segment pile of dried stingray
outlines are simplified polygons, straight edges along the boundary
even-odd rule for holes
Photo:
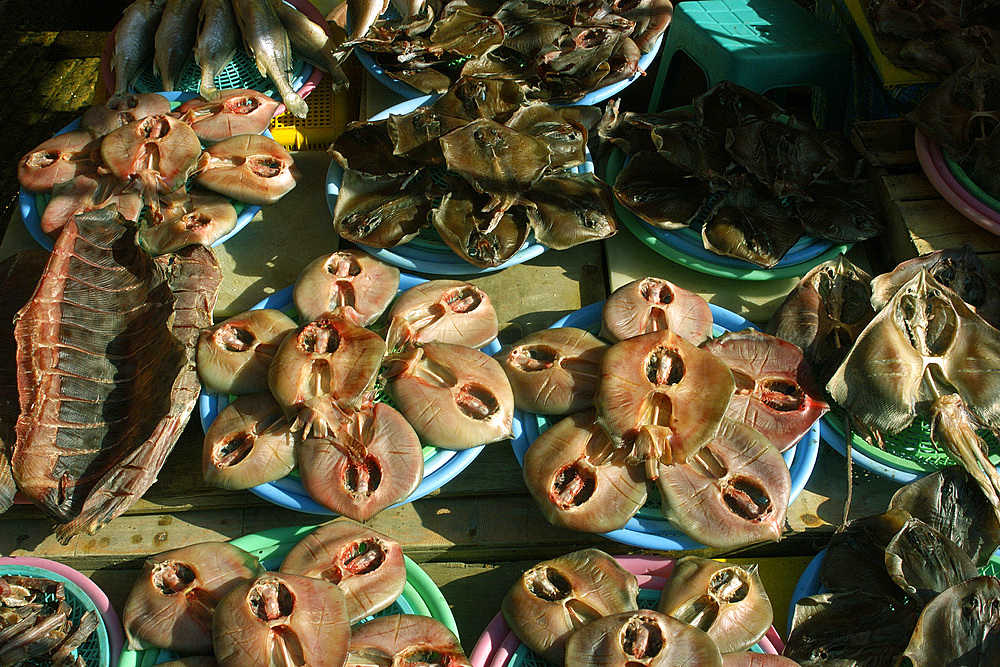
[[[1000,523],[972,477],[956,465],[931,474],[896,491],[886,513],[850,522],[844,531],[834,536],[823,559],[819,582],[828,590],[797,601],[792,630],[783,653],[805,667],[834,664],[846,667],[895,667],[906,656],[914,667],[938,667],[942,665],[1000,665],[1000,580],[993,576],[979,576],[978,568],[986,566],[1000,542]]]
[[[957,70],[937,88],[926,96],[907,117],[930,138],[939,144],[966,172],[971,179],[989,195],[1000,200],[1000,85],[1000,64],[987,64],[978,60]]]
[[[931,424],[931,438],[971,473],[995,507],[1000,506],[1000,478],[986,455],[988,447],[976,431],[984,428],[996,431],[1000,426],[1000,378],[995,370],[1000,366],[1000,289],[969,247],[939,251],[902,263],[891,272],[872,279],[842,258],[816,267],[789,296],[772,319],[771,330],[779,336],[802,347],[833,400],[852,418],[854,426],[875,441],[899,433],[920,417]]]
[[[82,531],[93,532],[126,510],[150,487],[190,416],[200,389],[195,366],[195,348],[200,329],[210,325],[221,273],[212,250],[196,245],[154,258],[136,244],[136,228],[109,207],[70,218],[46,263],[17,256],[9,260],[14,268],[0,272],[20,285],[2,288],[4,313],[20,308],[6,344],[16,341],[16,383],[20,410],[9,410],[11,379],[4,377],[4,433],[9,432],[10,420],[16,417],[16,440],[10,453],[16,489],[60,523],[56,531],[62,541]],[[23,288],[42,274],[32,295]],[[0,497],[13,495],[8,484]]]
[[[72,608],[66,601],[65,585],[61,581],[23,576],[1,576],[0,581],[0,663],[6,667],[16,667],[45,664],[55,667],[87,667],[87,662],[77,652],[100,625],[97,612],[88,610],[82,614]]]
[[[356,44],[371,54],[386,74],[426,93],[444,92],[461,76],[501,77],[519,83],[529,99],[566,103],[578,100],[594,89],[628,79],[637,72],[640,55],[649,51],[668,25],[673,12],[671,0],[640,0],[636,2],[593,0],[485,0],[471,3],[465,0],[431,0],[427,2],[400,3],[402,18],[375,20],[388,7],[389,1],[351,0],[352,21],[357,21],[346,46]]]
[[[878,235],[882,225],[873,169],[839,133],[818,131],[799,122],[766,98],[729,82],[721,82],[693,100],[693,107],[649,114],[621,112],[610,103],[598,129],[601,138],[620,148],[630,158],[613,183],[615,195],[625,207],[656,228],[669,230],[700,227],[705,249],[722,255],[741,259],[766,268],[774,266],[804,234],[844,244]]]
[[[1000,9],[991,0],[974,0],[967,2],[952,0],[872,0],[868,6],[868,15],[880,49],[890,61],[902,67],[947,74],[978,59],[1000,65]]]
[[[464,78],[430,106],[380,121],[352,123],[329,149],[344,171],[333,218],[336,231],[348,241],[386,249],[409,241],[430,225],[459,257],[479,267],[496,267],[507,261],[521,248],[533,230],[537,242],[557,250],[608,237],[617,232],[611,189],[593,174],[566,171],[584,164],[588,129],[596,124],[599,113],[595,107],[583,106],[554,108],[544,104],[527,104],[519,87],[512,80]]]
[[[602,310],[600,339],[585,330],[569,327],[546,329],[523,338],[503,353],[502,365],[512,385],[516,408],[546,415],[567,415],[537,437],[524,454],[523,473],[526,485],[545,517],[554,525],[587,532],[604,532],[622,529],[647,501],[647,483],[659,492],[661,512],[675,528],[708,547],[729,550],[764,541],[778,541],[783,532],[791,488],[790,472],[781,454],[799,441],[828,409],[799,349],[773,336],[750,330],[726,333],[712,339],[712,312],[703,298],[658,278],[645,278],[623,286],[610,295]]]

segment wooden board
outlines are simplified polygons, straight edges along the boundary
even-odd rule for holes
[[[1000,238],[967,219],[939,195],[925,175],[918,161],[914,144],[914,130],[912,124],[902,119],[890,119],[855,123],[852,139],[855,147],[881,171],[881,193],[889,226],[887,234],[889,244],[882,246],[884,263],[890,267],[900,262],[920,255],[969,243],[992,273],[1000,275]]]

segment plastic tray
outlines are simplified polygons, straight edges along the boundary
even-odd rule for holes
[[[344,130],[351,119],[352,113],[347,93],[343,92],[333,92],[329,75],[325,74],[308,100],[309,111],[306,118],[300,119],[287,112],[274,117],[271,122],[269,129],[274,139],[289,151],[326,151],[330,145]]]
[[[19,189],[18,202],[20,214],[29,233],[36,242],[50,252],[54,246],[54,241],[40,229],[41,216],[50,198],[48,194],[30,192],[22,187]],[[261,207],[233,201],[238,214],[236,226],[228,233],[213,243],[212,247],[218,246],[237,234],[252,220]],[[173,107],[179,106],[183,102],[196,97],[194,93],[184,93],[175,91],[158,93],[168,99]],[[80,128],[81,119],[76,119],[58,132],[56,136]],[[270,132],[265,129],[264,136],[272,137]]]
[[[972,196],[995,212],[1000,213],[1000,201],[988,193],[975,183],[962,166],[955,161],[947,151],[941,148],[941,153],[944,161],[950,173],[961,186]]]
[[[930,139],[919,129],[915,129],[915,147],[919,163],[931,184],[940,195],[966,218],[994,234],[1000,235],[1000,213],[978,199],[963,187],[952,174],[946,163],[939,145]]]
[[[392,506],[398,506],[414,501],[438,489],[462,472],[483,450],[484,446],[457,451],[424,446],[424,477],[417,489],[406,499]],[[312,514],[334,516],[333,512],[313,500],[302,486],[297,470],[287,476],[274,482],[251,487],[250,491],[262,498],[282,507]],[[228,405],[232,397],[207,392],[203,386],[198,405],[199,415],[203,429],[206,433],[218,413]],[[252,309],[270,308],[280,310],[297,320],[297,315],[292,299],[292,287],[288,287],[259,302]],[[426,280],[403,273],[400,277],[399,291],[404,291]],[[492,356],[501,350],[499,344],[495,339],[481,350]],[[516,415],[513,426],[515,437],[520,437],[521,427]]]
[[[602,534],[607,538],[626,544],[643,548],[667,551],[704,549],[705,547],[672,526],[662,515],[655,501],[649,501],[620,529]],[[800,494],[811,475],[818,455],[821,424],[817,421],[806,435],[796,444],[782,454],[791,474],[790,504]],[[523,464],[524,455],[530,445],[550,424],[546,417],[522,411],[515,411],[522,427],[522,435],[511,442],[519,464]],[[555,322],[550,328],[573,327],[589,330],[595,333],[600,328],[601,314],[604,303],[603,301],[585,307]],[[709,304],[713,315],[715,335],[756,327],[749,321],[723,308]],[[562,417],[554,417],[553,424]]]
[[[854,462],[869,471],[902,484],[906,484],[954,463],[944,450],[933,445],[930,438],[930,424],[918,417],[910,426],[894,436],[884,437],[885,449],[869,443],[857,434],[853,434],[851,455]],[[846,457],[842,412],[832,411],[823,417],[824,427],[821,437],[834,449]],[[990,446],[990,461],[996,466],[1000,463],[1000,448],[995,437],[985,430],[979,433]]]
[[[511,630],[501,614],[497,614],[480,637],[469,656],[472,667],[551,667],[550,664],[525,647]],[[615,559],[626,569],[637,576],[640,588],[639,601],[640,608],[654,608],[660,592],[670,577],[675,560],[653,556],[619,556]],[[773,626],[752,650],[758,653],[779,654],[783,648],[783,644]]]
[[[219,89],[252,89],[276,98],[276,90],[269,78],[260,74],[252,57],[244,48],[240,48],[232,60],[214,80]],[[317,85],[322,75],[322,71],[296,57],[293,61],[295,73],[290,86],[303,98],[307,97]],[[100,66],[101,77],[108,94],[112,94],[115,89],[115,79],[111,68],[114,52],[114,42],[117,29],[117,24],[104,44]],[[194,93],[198,93],[200,81],[200,69],[191,57],[177,81],[177,90]],[[325,18],[309,0],[285,0],[286,4],[296,8],[330,35],[330,30]],[[133,85],[133,92],[158,92],[162,87],[158,78],[152,73],[152,63],[150,61]],[[274,114],[279,115],[285,111],[284,103],[279,105]]]
[[[812,559],[803,572],[792,592],[788,615],[788,625],[787,632],[790,634],[794,618],[794,614],[797,602],[804,597],[829,592],[820,582],[820,574],[823,560],[827,551],[823,549]],[[1000,550],[991,557],[990,562],[984,567],[980,569],[980,574],[997,576],[1000,571]]]
[[[112,667],[117,661],[111,656],[117,656],[122,647],[123,639],[118,618],[104,593],[88,579],[76,570],[47,559],[27,557],[0,557],[0,575],[16,575],[45,578],[63,582],[66,601],[72,610],[71,620],[76,624],[86,611],[97,612],[98,627],[74,654],[83,657],[89,667]],[[28,665],[43,664],[29,660]]]
[[[518,252],[506,262],[496,267],[478,267],[462,259],[444,243],[433,229],[424,229],[418,237],[408,243],[385,249],[357,244],[370,254],[390,264],[408,270],[431,275],[462,275],[490,273],[525,262],[538,256],[546,250],[545,246],[537,242],[532,233]],[[407,100],[375,115],[371,121],[384,120],[391,115],[403,115],[435,101],[439,95],[425,95],[419,98]],[[334,159],[328,167],[326,193],[328,208],[333,217],[343,173],[341,166]],[[585,164],[570,170],[577,173],[594,173],[594,165],[587,150]]]
[[[772,269],[765,269],[745,261],[717,254],[704,248],[701,234],[691,229],[669,230],[658,229],[637,217],[616,199],[615,206],[620,221],[642,242],[660,255],[685,267],[710,275],[739,280],[758,281],[776,280],[802,276],[815,266],[848,251],[852,244],[834,244],[828,241],[806,236],[802,237]],[[617,147],[607,157],[606,180],[611,186],[626,162],[624,155]]]
[[[632,77],[607,86],[595,89],[571,105],[595,105],[606,100],[620,92],[644,75],[651,65],[659,52],[663,38],[663,33],[654,42],[649,52],[641,55],[638,64],[638,71]],[[354,46],[355,55],[364,68],[381,84],[389,90],[406,99],[411,99],[426,96],[426,93],[414,87],[387,74],[383,68],[376,63],[373,55],[359,46]],[[379,19],[390,19],[399,18],[400,14],[392,6],[381,15]],[[350,12],[348,12],[347,22],[350,27]]]
[[[458,629],[448,604],[438,588],[426,573],[408,557],[404,556],[407,580],[402,594],[392,606],[360,622],[366,622],[376,617],[395,614],[413,614],[433,617],[440,621],[458,636]],[[319,526],[304,526],[273,529],[235,539],[231,543],[257,557],[267,570],[274,571],[280,566],[281,561],[290,549]],[[122,650],[119,667],[145,667],[175,659],[178,655],[167,650],[154,649],[142,651]]]

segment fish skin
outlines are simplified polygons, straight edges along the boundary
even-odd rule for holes
[[[290,81],[293,71],[290,42],[287,33],[280,20],[273,4],[268,0],[233,0],[233,8],[238,21],[246,48],[253,56],[261,74],[269,77],[275,85],[286,107],[295,117],[304,118],[307,114],[308,108],[304,100],[291,88]]]
[[[379,17],[383,13],[388,9],[390,0],[384,0],[380,3],[376,0],[347,0],[348,10],[352,18],[352,28],[348,38],[349,41],[357,40],[365,36],[369,29]]]
[[[350,51],[345,49],[338,54],[333,50],[337,45],[332,37],[319,25],[297,10],[280,0],[274,0],[273,4],[288,35],[291,47],[302,58],[328,72],[331,78],[334,92],[347,88],[349,84],[348,78],[339,65]]]
[[[233,10],[231,0],[205,0],[199,12],[199,21],[198,34],[194,52],[195,61],[201,69],[200,94],[204,99],[211,99],[219,93],[214,84],[214,79],[234,57],[240,45],[239,27]]]
[[[115,72],[115,95],[126,93],[151,55],[156,32],[166,4],[166,0],[137,0],[126,8],[116,30],[112,67]]]
[[[198,17],[202,0],[167,0],[154,41],[154,73],[159,74],[163,91],[173,91],[193,49],[197,38]]]

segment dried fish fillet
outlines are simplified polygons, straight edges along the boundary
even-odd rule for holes
[[[82,531],[92,533],[127,509],[151,486],[193,409],[200,388],[193,358],[199,329],[209,325],[221,274],[212,251],[197,245],[155,261],[135,244],[135,234],[111,208],[73,217],[55,245],[45,273],[32,300],[19,312],[15,332],[18,343],[18,380],[21,403],[13,461],[15,479],[26,496],[61,523],[56,532],[63,541]]]

